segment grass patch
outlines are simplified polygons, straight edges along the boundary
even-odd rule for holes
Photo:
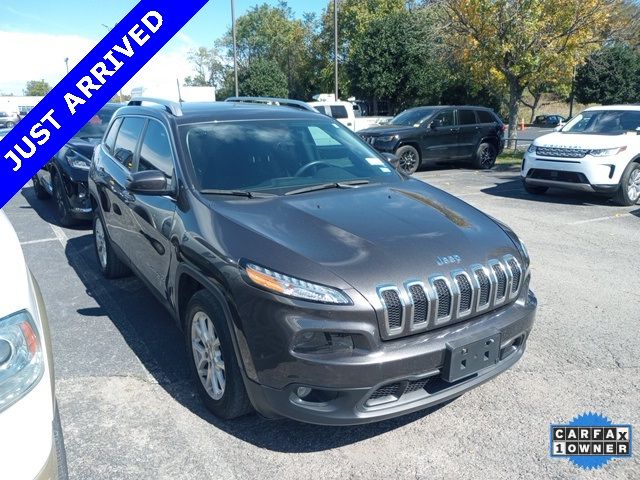
[[[509,151],[505,150],[503,153],[498,156],[496,163],[498,165],[516,166],[521,164],[524,153],[520,152]]]

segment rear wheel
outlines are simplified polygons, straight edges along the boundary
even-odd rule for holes
[[[218,302],[206,290],[201,290],[192,297],[187,307],[185,331],[185,338],[191,359],[190,366],[200,395],[207,408],[218,417],[222,419],[233,419],[251,412],[252,407],[245,389],[224,311]]]
[[[473,164],[475,168],[483,170],[487,170],[492,168],[495,164],[497,157],[497,152],[496,148],[493,144],[489,143],[483,143],[479,145],[474,158]]]
[[[73,226],[76,222],[71,213],[71,210],[67,196],[60,176],[57,173],[53,178],[53,197],[54,197],[59,218],[59,222],[61,226],[66,227]]]
[[[640,199],[640,164],[633,162],[625,170],[622,176],[619,188],[614,197],[614,201],[621,206],[628,206],[635,205]]]
[[[420,157],[418,151],[414,147],[409,145],[405,145],[396,150],[395,154],[399,159],[399,163],[398,168],[407,175],[411,175],[417,171],[421,164]]]
[[[50,198],[50,196],[46,189],[42,186],[36,175],[32,179],[34,190],[37,198],[41,200],[45,200]]]
[[[6,123],[6,128],[13,128],[15,125],[15,123],[11,121],[10,121]]]
[[[523,185],[526,191],[531,194],[536,195],[542,195],[546,193],[548,191],[549,187],[543,186],[531,185],[527,183],[527,182],[523,180]]]
[[[128,268],[118,257],[113,250],[112,246],[102,219],[97,210],[94,214],[93,228],[94,234],[94,245],[100,268],[102,273],[106,278],[113,279],[122,277],[128,275],[130,272]]]

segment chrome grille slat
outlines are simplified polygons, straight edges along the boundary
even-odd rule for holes
[[[383,338],[395,338],[434,329],[489,311],[517,298],[525,282],[526,272],[514,256],[507,255],[499,260],[491,259],[485,265],[475,264],[468,268],[451,271],[448,275],[437,275],[429,278],[427,282],[416,280],[406,282],[400,286],[389,284],[376,288],[382,311],[381,325],[384,330]]]
[[[587,149],[574,148],[554,147],[536,147],[536,154],[542,156],[546,157],[559,158],[584,158],[588,154],[589,150]]]

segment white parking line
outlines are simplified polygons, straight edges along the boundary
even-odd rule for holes
[[[68,238],[64,232],[61,228],[55,225],[50,224],[50,226],[54,233],[58,241],[62,244],[63,248],[67,249],[66,248],[68,240]]]
[[[54,238],[49,238],[34,240],[27,241],[21,242],[21,245],[27,245],[43,243],[55,241],[59,241],[59,240],[58,236]]]
[[[568,225],[576,225],[585,224],[603,221],[615,219],[630,216],[632,215],[629,213],[619,213],[621,214],[617,214],[610,216],[602,217],[579,221],[573,222],[568,223]]]

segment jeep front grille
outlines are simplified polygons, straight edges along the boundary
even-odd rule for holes
[[[384,285],[377,289],[380,302],[382,338],[388,339],[406,336],[442,327],[484,313],[516,299],[519,295],[525,279],[525,274],[518,260],[512,255],[508,255],[500,260],[491,260],[485,265],[472,265],[468,270],[462,269],[455,270],[446,275],[432,276],[425,282],[419,280],[406,282],[402,286]]]
[[[537,147],[536,150],[537,155],[546,157],[557,158],[583,158],[588,154],[589,150],[587,149],[574,148],[552,147]]]

